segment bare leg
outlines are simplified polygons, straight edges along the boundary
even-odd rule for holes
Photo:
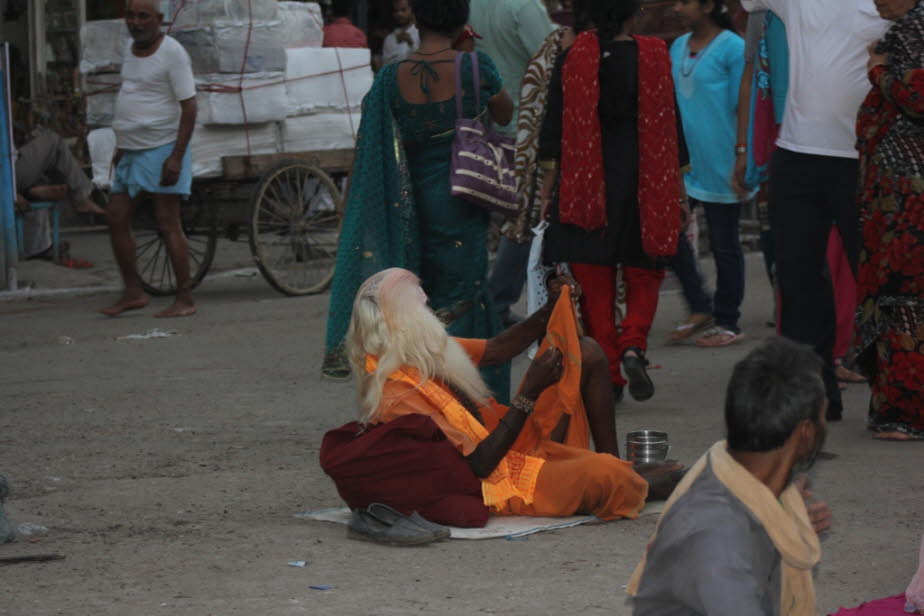
[[[585,337],[580,340],[582,359],[581,391],[591,433],[596,451],[600,453],[609,453],[619,458],[618,439],[615,416],[615,403],[608,362],[605,353],[599,344],[591,338]]]
[[[34,186],[28,189],[27,196],[34,201],[60,201],[66,199],[68,194],[68,186],[60,183],[55,185],[40,185]]]
[[[76,211],[79,213],[89,213],[101,215],[105,215],[106,211],[102,208],[95,202],[90,199],[87,199],[82,202],[76,206]]]
[[[62,201],[67,199],[70,191],[67,185],[63,184],[56,184],[54,185],[40,185],[31,187],[28,191],[28,197],[36,201]],[[88,198],[77,205],[75,209],[79,213],[89,213],[101,215],[105,215],[105,210],[92,200]]]
[[[171,261],[176,281],[177,291],[175,302],[164,310],[154,315],[157,317],[173,317],[190,316],[197,311],[191,295],[191,283],[188,242],[182,228],[180,214],[180,195],[160,194],[153,195],[155,211],[158,227],[164,239]]]
[[[92,184],[72,154],[65,140],[52,131],[45,131],[21,147],[19,151],[19,160],[16,166],[16,179],[19,186],[32,187],[42,183],[49,184],[44,178],[53,175],[56,181],[63,181],[65,188],[64,194],[57,197],[39,197],[43,200],[63,200],[70,197],[78,212],[87,213],[104,214],[103,210],[88,198],[92,191]]]
[[[110,237],[114,255],[119,266],[124,286],[122,297],[113,305],[99,311],[108,316],[116,316],[125,311],[139,309],[145,307],[150,299],[144,292],[136,268],[135,243],[131,227],[135,207],[134,203],[127,193],[119,193],[111,196],[107,217],[110,228]]]

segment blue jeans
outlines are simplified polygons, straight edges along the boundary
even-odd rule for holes
[[[715,261],[717,276],[715,296],[711,302],[705,288],[705,284],[690,245],[683,235],[678,243],[678,252],[671,260],[671,265],[679,279],[691,313],[712,313],[717,326],[739,333],[740,308],[744,295],[745,277],[744,258],[740,240],[740,204],[713,203],[693,201],[694,205],[702,205],[705,211],[709,243]]]
[[[502,321],[506,325],[511,315],[511,306],[518,302],[525,286],[530,247],[530,242],[519,244],[502,235],[499,245],[493,269],[488,282],[488,287],[494,302],[495,309]]]

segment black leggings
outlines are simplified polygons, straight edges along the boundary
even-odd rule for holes
[[[839,415],[842,409],[841,397],[834,371],[832,353],[836,335],[836,319],[834,295],[826,258],[826,249],[833,222],[837,225],[851,268],[856,272],[859,249],[859,234],[856,196],[859,167],[858,159],[804,154],[778,148],[772,157],[769,185],[769,210],[774,239],[777,278],[781,302],[780,330],[784,336],[812,346],[825,363],[824,377],[829,403],[829,415]]]

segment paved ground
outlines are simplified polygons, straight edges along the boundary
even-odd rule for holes
[[[622,590],[654,525],[654,517],[533,535],[526,541],[449,542],[416,549],[388,548],[346,540],[343,527],[294,519],[295,512],[338,505],[336,491],[316,463],[321,435],[353,417],[352,385],[323,381],[318,377],[327,297],[283,298],[252,272],[245,245],[221,244],[215,270],[226,274],[205,282],[197,294],[202,312],[194,318],[168,322],[151,318],[164,299],[147,310],[113,320],[95,314],[112,296],[36,295],[29,301],[0,295],[0,447],[0,472],[8,476],[14,492],[5,506],[15,522],[38,522],[51,529],[40,542],[0,545],[0,556],[53,552],[67,555],[62,562],[5,566],[0,573],[0,615],[280,614],[628,614]],[[847,419],[831,427],[827,449],[839,457],[819,463],[814,473],[817,490],[833,505],[837,524],[824,540],[824,561],[816,579],[822,612],[902,591],[913,573],[922,530],[924,446],[872,442],[863,428],[866,393],[861,385],[846,393]],[[668,348],[659,343],[683,309],[677,294],[664,294],[650,350],[658,392],[649,403],[626,402],[618,411],[620,431],[651,427],[670,431],[676,456],[689,464],[722,434],[721,412],[724,386],[733,363],[772,331],[763,324],[771,311],[766,283],[756,257],[751,258],[744,324],[749,340],[737,347],[711,351],[690,347]],[[19,274],[43,289],[116,283],[104,236],[70,236],[76,254],[99,261],[96,271],[71,272],[45,264],[27,264]],[[173,333],[167,338],[119,340],[155,328]],[[292,560],[307,560],[305,569],[286,566]]]

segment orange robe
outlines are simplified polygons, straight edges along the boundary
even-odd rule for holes
[[[581,355],[573,309],[567,291],[563,291],[549,324],[549,331],[539,353],[552,343],[563,352],[565,367],[560,383],[543,393],[513,446],[492,474],[481,481],[484,503],[497,515],[566,516],[578,513],[594,514],[606,520],[622,517],[635,518],[643,508],[648,489],[647,483],[632,469],[632,465],[609,454],[599,454],[589,450],[590,441],[589,426],[580,393]],[[509,408],[492,400],[478,411],[486,423],[483,427],[442,384],[432,380],[421,384],[415,369],[402,368],[389,377],[385,384],[377,421],[386,422],[403,415],[414,413],[429,415],[465,457],[496,427]],[[476,364],[480,362],[488,343],[484,340],[457,339]],[[564,415],[569,415],[568,429],[563,444],[549,440],[549,436]],[[375,358],[368,358],[367,369],[374,370]]]

